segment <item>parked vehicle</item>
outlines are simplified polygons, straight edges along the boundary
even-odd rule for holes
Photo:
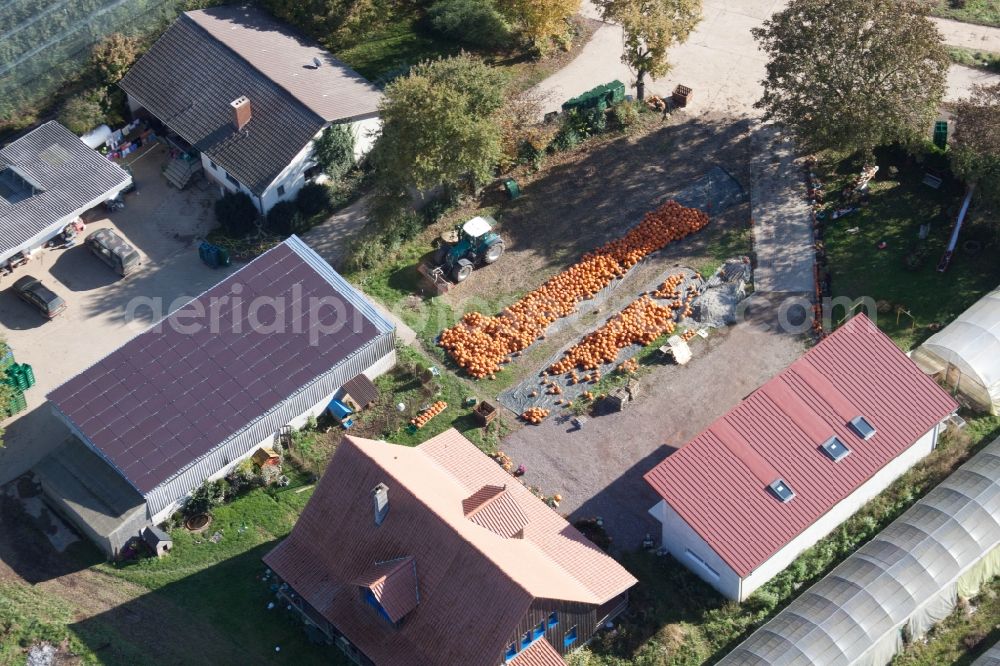
[[[444,274],[450,277],[453,282],[460,283],[471,275],[475,266],[481,264],[492,264],[500,258],[504,251],[504,241],[492,230],[496,223],[492,217],[475,217],[461,225],[453,231],[443,233],[434,257],[434,263],[443,269]]]
[[[40,311],[46,318],[52,319],[67,308],[65,300],[43,285],[39,279],[31,276],[24,276],[16,281],[12,287],[20,298]]]
[[[88,234],[85,240],[86,245],[92,253],[123,277],[128,275],[137,270],[141,264],[139,253],[115,232],[109,229],[99,229]]]

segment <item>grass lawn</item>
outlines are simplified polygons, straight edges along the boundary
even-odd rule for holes
[[[956,63],[990,72],[996,72],[1000,73],[1000,54],[987,51],[975,50],[962,47],[948,47],[949,55],[952,61]]]
[[[996,234],[974,210],[964,224],[957,251],[946,273],[938,273],[936,268],[947,244],[953,222],[961,205],[963,188],[948,177],[938,191],[921,184],[926,169],[896,152],[886,151],[878,154],[879,174],[871,184],[871,203],[859,211],[824,224],[824,240],[831,275],[833,296],[854,299],[867,296],[882,303],[877,324],[906,351],[927,338],[936,326],[948,323],[1000,282],[1000,262],[996,261]],[[829,202],[837,202],[840,188],[861,170],[856,162],[845,160],[819,168]],[[915,251],[923,254],[922,263],[914,270],[905,265],[906,257]],[[977,254],[963,253],[962,244],[967,241],[978,241],[981,247]],[[930,224],[929,237],[922,243],[918,236],[922,224]],[[835,326],[845,314],[840,308],[832,314]],[[876,247],[882,240],[888,244],[885,250]]]
[[[1000,639],[1000,576],[984,586],[979,595],[968,604],[960,604],[951,615],[930,631],[925,642],[916,642],[908,646],[893,662],[893,666],[937,666],[941,664],[952,664],[956,666],[967,666]]]
[[[740,604],[726,600],[670,556],[659,557],[648,552],[632,552],[619,557],[621,564],[640,580],[630,593],[630,607],[618,632],[600,634],[591,645],[570,657],[570,666],[628,666],[638,664],[677,666],[715,662],[746,638],[750,633],[900,515],[974,453],[1000,435],[1000,417],[967,417],[968,425],[964,432],[943,437],[938,448],[861,509],[838,529],[802,554],[786,569]],[[952,663],[945,659],[915,662],[919,664]],[[991,625],[987,619],[984,626],[997,626],[995,615]]]
[[[962,2],[955,2],[955,0],[926,0],[932,15],[964,22],[995,26],[1000,26],[1000,4],[995,0],[966,0]]]
[[[72,605],[60,598],[45,594],[37,589],[20,584],[0,582],[0,665],[24,663],[24,649],[43,641],[56,645],[66,640],[68,650],[77,655],[86,663],[97,663],[97,658],[84,641],[67,630],[67,626],[72,623],[74,614]]]
[[[459,45],[443,40],[437,36],[430,34],[420,26],[420,19],[416,15],[410,14],[401,16],[383,30],[365,39],[361,43],[337,53],[336,55],[363,76],[376,83],[382,83],[405,71],[410,66],[424,60],[457,54],[460,49]]]

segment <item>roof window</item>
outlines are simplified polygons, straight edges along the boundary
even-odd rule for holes
[[[779,478],[769,484],[768,488],[778,499],[784,503],[788,503],[795,497],[795,493],[783,479]]]
[[[851,450],[836,436],[832,436],[821,445],[822,451],[832,460],[836,462],[844,458],[850,454]]]
[[[864,416],[858,416],[850,421],[850,426],[858,436],[865,440],[870,439],[876,432],[876,430]]]

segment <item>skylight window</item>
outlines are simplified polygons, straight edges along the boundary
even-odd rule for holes
[[[795,497],[795,493],[783,479],[779,478],[767,486],[770,490],[778,499],[784,503],[788,503]]]
[[[849,448],[836,436],[832,436],[821,445],[821,449],[830,459],[836,462],[848,456],[851,452]]]
[[[863,439],[866,440],[870,439],[876,432],[875,427],[863,416],[858,416],[850,421],[850,425],[857,435]]]

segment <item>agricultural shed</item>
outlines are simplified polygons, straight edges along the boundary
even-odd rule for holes
[[[646,474],[645,478],[663,499],[649,511],[662,523],[662,547],[728,598],[743,600],[935,448],[941,422],[956,411],[958,404],[915,366],[866,316],[858,315],[845,324]]]
[[[950,324],[927,340],[914,351],[912,358],[924,371],[945,383],[977,409],[993,414],[1000,414],[1000,287],[986,295],[961,314]]]
[[[972,666],[1000,666],[1000,641],[992,646],[989,650],[973,662]]]
[[[719,666],[806,666],[820,663],[829,666],[884,666],[902,648],[904,632],[917,639],[953,611],[958,597],[974,597],[981,585],[1000,573],[1000,439],[996,440],[959,468],[901,516],[722,659]]]
[[[374,377],[392,367],[395,360],[394,328],[376,309],[300,239],[293,236],[248,264],[47,395],[53,409],[73,433],[141,494],[147,505],[149,522],[162,522],[201,482],[221,477],[260,446],[272,446],[283,426],[301,427],[310,416],[317,416],[347,381],[362,372]]]
[[[452,428],[414,448],[346,435],[291,534],[263,558],[279,580],[279,594],[357,663],[384,666],[436,666],[442,664],[469,666],[553,666],[564,663],[561,656],[585,644],[602,625],[627,609],[629,591],[636,579],[458,432]]]
[[[0,149],[0,265],[16,253],[35,249],[60,232],[80,214],[116,196],[131,184],[132,177],[117,165],[87,146],[82,140],[56,121],[49,121]]]

